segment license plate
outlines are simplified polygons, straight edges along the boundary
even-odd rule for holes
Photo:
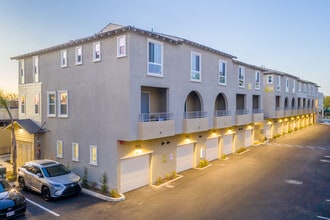
[[[6,217],[9,217],[14,215],[15,213],[15,211],[11,211],[11,212],[6,213]]]

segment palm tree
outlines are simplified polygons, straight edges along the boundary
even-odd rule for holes
[[[7,99],[4,97],[3,93],[0,92],[0,107],[4,107],[6,110],[9,116],[11,123],[12,142],[11,153],[12,157],[13,171],[13,176],[16,177],[17,175],[17,149],[15,133],[14,128],[13,118],[7,103]]]

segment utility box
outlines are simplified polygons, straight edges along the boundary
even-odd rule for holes
[[[6,167],[5,167],[1,165],[0,166],[0,179],[6,179]]]

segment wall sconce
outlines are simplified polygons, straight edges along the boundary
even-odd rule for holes
[[[170,141],[165,142],[168,144],[170,144]]]
[[[163,141],[162,140],[161,145],[164,145],[166,143]]]
[[[201,136],[203,135],[199,135],[199,138],[203,137]]]
[[[137,145],[136,144],[135,149],[136,154],[140,154],[142,151],[141,146],[139,145]]]
[[[189,140],[190,138],[189,134],[188,136],[187,134],[185,137],[186,140]]]

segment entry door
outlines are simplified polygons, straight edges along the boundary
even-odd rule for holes
[[[149,103],[150,99],[150,96],[148,92],[142,92],[141,95],[141,113],[149,113],[150,107]]]

